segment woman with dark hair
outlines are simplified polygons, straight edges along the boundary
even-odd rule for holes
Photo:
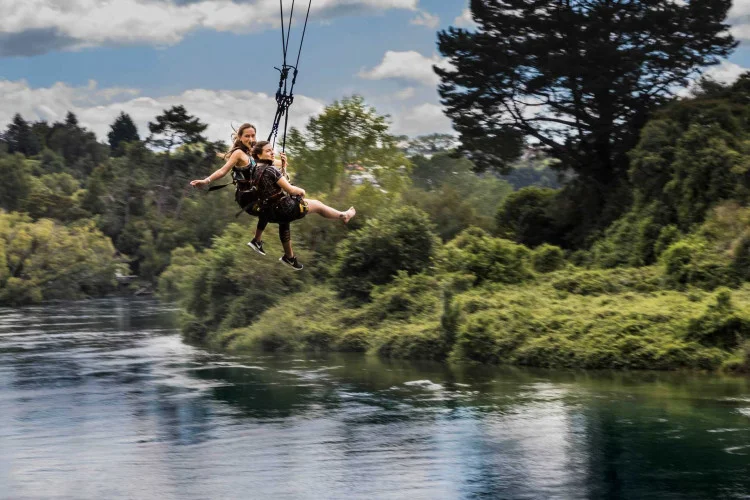
[[[292,248],[291,240],[290,223],[304,217],[309,213],[316,213],[328,219],[337,219],[346,224],[357,213],[353,206],[344,212],[334,209],[317,200],[305,199],[305,189],[291,185],[283,173],[286,167],[287,161],[285,155],[281,156],[282,170],[275,168],[274,163],[275,154],[272,144],[266,141],[259,141],[252,150],[252,156],[257,165],[250,169],[252,178],[257,179],[257,184],[260,195],[260,213],[258,226],[255,237],[250,244],[260,244],[260,237],[268,222],[277,223],[279,227],[279,235],[285,253],[279,260],[296,270],[300,270],[304,267],[297,261]]]

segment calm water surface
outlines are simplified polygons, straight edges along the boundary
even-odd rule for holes
[[[152,300],[112,299],[0,310],[0,498],[180,498],[347,498],[451,499],[456,498],[701,498],[750,498],[750,385],[747,379],[685,374],[644,373],[630,374],[448,367],[436,364],[389,363],[362,356],[233,356],[185,344],[176,330],[173,310]]]

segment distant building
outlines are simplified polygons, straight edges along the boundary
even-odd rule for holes
[[[382,189],[374,175],[366,168],[358,164],[349,164],[345,167],[345,171],[354,186],[365,184],[363,183],[368,183],[374,187]]]

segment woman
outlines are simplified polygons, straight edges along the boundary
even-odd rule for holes
[[[196,187],[208,186],[212,182],[221,178],[228,174],[231,169],[235,182],[249,182],[249,169],[256,164],[252,157],[252,149],[255,144],[257,131],[255,126],[249,123],[244,123],[239,128],[236,134],[232,135],[233,141],[232,148],[226,153],[220,156],[226,160],[224,165],[204,179],[191,181],[191,186]],[[256,237],[247,245],[262,255],[266,255],[262,247],[261,237],[263,230],[259,228],[256,232]],[[282,166],[281,171],[283,175],[288,177],[286,173],[285,154],[281,154],[281,160],[274,163]],[[236,199],[238,203],[245,208],[241,202],[237,192]]]
[[[283,174],[287,161],[286,157],[282,154],[281,160],[282,170],[275,168],[274,163],[275,155],[272,145],[266,141],[260,141],[253,147],[252,156],[257,165],[250,168],[252,177],[258,176],[258,185],[262,200],[257,232],[253,242],[260,243],[259,236],[265,228],[268,222],[277,223],[279,227],[279,236],[285,252],[280,261],[296,270],[300,270],[304,267],[297,261],[292,248],[291,240],[290,223],[304,217],[309,213],[316,213],[328,219],[338,219],[346,224],[357,213],[353,206],[344,212],[339,211],[328,206],[317,200],[305,200],[305,190],[301,188],[291,185]]]

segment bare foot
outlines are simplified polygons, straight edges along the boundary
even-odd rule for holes
[[[356,211],[354,207],[350,207],[347,211],[343,213],[341,217],[342,219],[344,224],[346,224],[355,216],[356,212]]]

